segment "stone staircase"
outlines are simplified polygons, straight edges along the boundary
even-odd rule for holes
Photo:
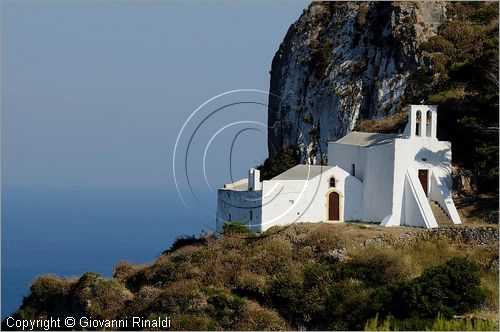
[[[429,203],[436,220],[439,227],[447,227],[454,226],[453,222],[452,221],[443,209],[437,202],[430,200],[429,199]]]

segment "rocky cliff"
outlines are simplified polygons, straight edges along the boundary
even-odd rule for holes
[[[407,97],[419,69],[427,60],[419,46],[436,34],[438,28],[447,16],[446,4],[441,2],[412,3],[408,2],[331,2],[327,3],[312,3],[289,29],[272,62],[268,119],[269,153],[271,158],[282,146],[294,146],[299,149],[301,162],[317,164],[326,158],[327,141],[339,138],[351,131],[359,120],[378,118],[394,114],[409,102],[420,102]]]

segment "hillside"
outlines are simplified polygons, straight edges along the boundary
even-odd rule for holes
[[[151,317],[171,317],[172,329],[187,330],[224,329],[248,330],[317,329],[352,330],[388,326],[401,329],[418,329],[452,327],[459,329],[498,329],[498,228],[488,226],[475,226],[428,230],[401,227],[391,228],[356,223],[320,224],[298,224],[283,228],[272,228],[261,236],[239,232],[239,226],[228,227],[225,235],[219,238],[210,235],[180,239],[153,263],[137,266],[122,261],[114,269],[114,277],[110,280],[89,272],[77,279],[64,279],[54,276],[41,276],[36,280],[15,317],[27,319],[42,317],[91,317],[95,319],[116,319],[135,316]],[[475,319],[457,318],[453,319],[454,315],[472,315]]]
[[[141,266],[122,261],[114,267],[111,280],[90,271],[80,277],[67,279],[52,275],[41,276],[34,281],[27,296],[14,316],[19,319],[55,318],[90,317],[96,320],[132,320],[133,315],[152,319],[169,317],[172,330],[438,330],[498,330],[499,296],[498,164],[498,3],[404,2],[333,2],[311,4],[289,29],[272,62],[269,108],[269,159],[261,166],[263,178],[269,178],[301,162],[316,164],[325,163],[327,140],[336,139],[351,131],[399,132],[406,121],[403,107],[410,103],[438,104],[438,137],[453,142],[454,178],[460,185],[453,198],[465,224],[456,227],[433,229],[398,227],[389,228],[355,222],[298,224],[272,228],[261,234],[254,234],[236,224],[229,224],[221,237],[209,234],[179,238],[153,262]],[[5,320],[1,329],[10,329]]]

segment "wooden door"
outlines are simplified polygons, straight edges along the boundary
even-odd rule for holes
[[[339,209],[340,202],[340,198],[339,193],[333,191],[329,193],[328,198],[328,220],[340,220],[340,207]]]
[[[428,170],[419,170],[418,172],[418,176],[426,196],[428,196]]]

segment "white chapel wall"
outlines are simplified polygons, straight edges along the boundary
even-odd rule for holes
[[[402,210],[405,174],[408,169],[413,175],[418,176],[418,169],[429,169],[428,187],[430,191],[431,186],[430,175],[432,170],[439,170],[444,182],[451,187],[451,142],[439,141],[434,138],[429,138],[414,137],[406,139],[395,139],[395,160],[393,198],[393,214],[392,219],[397,221],[401,220],[401,212]]]
[[[363,220],[373,222],[379,222],[388,215],[392,214],[394,170],[395,166],[394,153],[394,143],[371,147],[365,150],[366,155],[365,176],[363,183],[364,190],[363,195]]]
[[[224,222],[239,222],[248,226],[253,231],[259,232],[262,219],[261,205],[262,197],[262,190],[242,191],[219,189],[218,192],[218,202],[216,220],[216,232],[221,233]],[[250,211],[252,211],[252,220],[250,220]]]
[[[366,155],[365,152],[365,148],[353,145],[343,144],[332,142],[328,144],[328,165],[333,166],[337,166],[351,174],[352,164],[355,164],[355,177],[363,181],[365,176],[365,159]]]
[[[336,167],[328,170],[313,179],[309,181],[299,180],[280,180],[264,181],[263,184],[262,231],[277,225],[285,225],[296,222],[315,222],[327,220],[327,194],[332,189],[340,192],[340,220],[352,220],[361,218],[361,211],[362,201],[362,183],[357,179],[351,176],[342,169]],[[330,178],[333,176],[336,180],[336,188],[330,188]]]

